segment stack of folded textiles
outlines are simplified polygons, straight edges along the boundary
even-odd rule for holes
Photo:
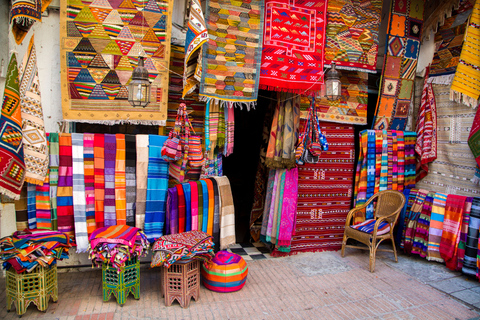
[[[89,239],[89,259],[91,259],[93,265],[100,267],[104,263],[112,266],[118,270],[125,265],[125,263],[128,259],[145,255],[148,251],[149,243],[145,234],[138,228],[125,225],[116,225],[112,226],[99,228],[92,233]]]
[[[196,259],[204,261],[210,261],[214,255],[214,246],[213,237],[206,233],[201,231],[195,230],[196,231],[191,231],[168,235],[160,237],[154,244],[153,249],[155,253],[151,262],[151,267],[161,267],[159,266],[169,267],[176,262],[181,260]]]
[[[42,230],[27,230],[14,232],[13,235],[0,239],[0,257],[3,261],[3,268],[8,270],[11,266],[15,269],[17,273],[28,272],[32,272],[38,265],[49,268],[56,263],[57,259],[61,260],[68,257],[68,250],[73,244],[65,233],[53,231],[49,232]]]

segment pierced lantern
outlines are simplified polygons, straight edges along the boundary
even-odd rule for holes
[[[132,75],[132,79],[129,85],[129,89],[128,100],[130,104],[134,107],[146,107],[150,102],[150,89],[151,85],[148,77],[150,72],[144,67],[144,57],[139,57],[138,65],[133,71]]]
[[[341,83],[340,79],[341,77],[341,73],[335,68],[336,66],[335,62],[332,62],[331,67],[332,68],[328,70],[325,75],[325,82],[326,98],[329,100],[333,101],[339,99],[341,96]]]

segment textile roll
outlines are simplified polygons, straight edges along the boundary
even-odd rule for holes
[[[109,124],[119,123],[165,125],[167,116],[168,86],[164,78],[168,79],[168,70],[172,29],[173,0],[137,1],[131,1],[107,3],[103,1],[62,1],[60,8],[60,42],[63,44],[60,49],[61,86],[62,96],[67,101],[62,101],[63,119],[70,121]],[[132,72],[137,65],[139,55],[145,58],[144,65],[148,72],[148,77],[151,83],[151,93],[150,102],[146,108],[133,108],[128,101],[128,84],[131,78]]]
[[[104,227],[104,211],[105,189],[105,182],[104,177],[105,177],[104,142],[104,134],[94,134],[94,172],[95,176],[94,180],[95,192],[95,219],[97,228],[101,228]]]
[[[51,208],[49,190],[50,192],[49,175],[47,170],[44,182],[42,186],[36,185],[36,208],[37,228],[40,229],[52,230]]]
[[[207,289],[216,292],[234,292],[242,289],[246,282],[248,273],[248,268],[246,262],[240,255],[224,251],[218,251],[212,261],[202,264],[201,275],[202,273],[202,282]]]
[[[126,225],[126,188],[125,159],[125,134],[116,134],[116,147],[115,170],[115,203],[116,217],[117,225]]]
[[[467,197],[455,195],[448,195],[447,198],[445,208],[445,214],[443,226],[443,230],[439,249],[441,257],[445,260],[446,266],[451,270],[456,270],[457,266],[457,247],[459,240],[461,223],[465,204]]]
[[[105,175],[105,187],[104,210],[104,226],[107,227],[117,225],[116,216],[115,189],[115,175],[116,153],[116,138],[115,134],[104,134],[104,159],[105,167],[104,171]]]
[[[0,123],[2,129],[1,134],[4,138],[0,139],[0,193],[4,194],[16,200],[20,198],[21,191],[25,177],[25,167],[22,140],[22,122],[20,104],[17,62],[15,54],[12,54],[9,65],[7,70]]]
[[[162,159],[161,154],[161,149],[167,138],[166,136],[149,135],[149,144],[148,177],[146,198],[145,215],[145,225],[144,230],[149,242],[153,243],[155,240],[163,235],[165,221],[166,201],[168,185],[168,168],[169,164]]]
[[[72,157],[72,141],[71,134],[65,133],[61,133],[59,136],[59,167],[58,176],[57,199],[57,217],[58,231],[65,233],[69,236],[74,236],[74,219],[73,196],[73,179],[72,164],[73,166]]]
[[[445,260],[441,257],[439,249],[443,230],[443,225],[447,195],[437,192],[434,197],[432,207],[428,240],[427,256],[426,259],[430,261],[436,261],[441,263]]]
[[[136,148],[136,137],[133,135],[125,135],[126,153],[125,171],[126,175],[126,224],[133,227],[135,226],[135,218],[136,186],[136,163],[137,159]]]
[[[316,0],[308,2],[290,2],[286,0],[275,1],[267,0],[265,4],[264,17],[265,24],[263,38],[262,61],[260,73],[260,88],[269,90],[308,94],[313,92],[320,91],[323,81],[324,57],[327,2]],[[306,24],[296,23],[299,18]],[[307,61],[316,61],[313,63],[304,63]],[[282,19],[277,19],[278,15],[282,16]],[[310,35],[317,34],[316,38]],[[298,39],[298,41],[291,40]]]
[[[240,105],[246,104],[248,109],[250,104],[255,104],[257,99],[260,73],[260,65],[262,45],[263,23],[263,1],[253,0],[246,5],[230,0],[207,0],[206,5],[207,11],[205,17],[209,39],[204,46],[202,52],[202,74],[199,93],[202,97],[227,101],[231,101]]]
[[[83,133],[71,133],[72,145],[72,157],[73,165],[72,169],[73,175],[73,197],[75,229],[75,236],[77,247],[77,252],[80,253],[85,252],[88,248],[88,236],[86,216],[86,198],[85,194],[84,161],[83,154],[84,156],[83,137]]]
[[[47,173],[49,161],[48,156],[48,149],[46,135],[44,126],[43,111],[41,101],[36,52],[34,44],[34,36],[32,35],[26,54],[25,54],[19,74],[19,90],[22,120],[23,143],[25,167],[26,166],[25,181],[38,185],[43,185]]]
[[[32,25],[37,21],[41,21],[42,17],[42,14],[50,4],[52,0],[13,0],[10,15],[10,22],[12,25],[12,32],[17,45],[21,44],[23,40],[27,34]]]
[[[86,213],[87,231],[89,236],[96,228],[95,215],[95,185],[94,144],[95,134],[83,133],[84,163],[85,194],[86,204]]]
[[[339,69],[354,70],[373,73],[376,73],[376,67],[379,39],[379,30],[381,18],[382,6],[383,2],[378,0],[371,1],[367,7],[359,0],[350,2],[334,1],[328,1],[325,52],[325,63],[329,66],[334,61]]]
[[[49,192],[50,196],[51,213],[52,225],[52,230],[58,230],[57,217],[57,195],[58,179],[59,157],[59,138],[58,133],[48,133],[49,145],[49,155],[50,163],[49,168],[50,190]]]
[[[465,249],[465,253],[463,262],[462,273],[475,276],[477,272],[477,262],[478,242],[480,223],[480,198],[473,198],[469,221],[468,230]]]
[[[235,211],[233,199],[230,184],[228,177],[224,176],[220,177],[216,176],[212,178],[216,180],[219,192],[219,196],[221,205],[219,217],[220,222],[220,226],[219,236],[220,240],[219,244],[220,250],[224,250],[236,243],[235,226]]]
[[[450,99],[474,108],[476,108],[480,102],[480,45],[478,40],[480,37],[480,2],[476,0],[473,8],[466,32],[461,54],[450,90]]]
[[[27,184],[27,204],[28,224],[28,228],[31,229],[35,229],[37,228],[36,207],[36,185],[28,183]]]
[[[147,185],[149,152],[148,148],[149,142],[149,135],[136,135],[136,151],[137,155],[136,172],[136,182],[137,186],[136,195],[136,205],[135,226],[140,229],[144,229],[145,216],[146,196]]]

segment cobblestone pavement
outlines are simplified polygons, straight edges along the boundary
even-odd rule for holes
[[[254,260],[248,261],[249,274],[245,287],[236,293],[215,293],[202,286],[199,301],[191,301],[189,308],[182,309],[177,302],[167,308],[160,293],[160,272],[158,268],[150,269],[148,264],[141,265],[141,291],[140,300],[135,300],[131,294],[123,307],[118,306],[113,295],[108,302],[103,302],[102,295],[101,270],[88,268],[73,269],[62,269],[58,276],[59,303],[50,303],[46,312],[39,312],[34,305],[30,306],[21,319],[98,320],[113,319],[325,319],[478,319],[479,313],[474,301],[466,303],[452,293],[464,290],[480,291],[479,282],[466,279],[471,284],[467,286],[451,280],[458,277],[458,273],[447,277],[448,272],[435,272],[440,267],[446,270],[445,265],[417,260],[403,256],[399,256],[399,263],[394,263],[392,254],[378,253],[375,273],[368,272],[368,252],[347,248],[346,257],[341,259],[340,252],[305,253],[289,257]],[[0,295],[0,319],[18,319],[14,308],[7,314],[5,290]],[[6,287],[4,278],[0,278],[0,286]],[[451,281],[442,285],[441,281]]]

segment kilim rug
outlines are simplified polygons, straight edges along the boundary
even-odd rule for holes
[[[374,129],[381,129],[404,130],[406,125],[409,107],[411,101],[422,32],[424,4],[424,0],[394,0],[391,5],[391,9],[387,34],[386,52],[382,76],[382,80],[379,97],[377,103],[374,125]]]
[[[138,124],[165,125],[168,95],[168,67],[172,26],[171,15],[173,8],[173,0],[130,1],[91,1],[69,0],[61,2],[60,19],[61,41],[61,70],[63,118],[68,121],[93,122],[108,124],[124,122]],[[133,70],[137,65],[139,56],[146,57],[145,66],[149,72],[149,78],[151,82],[151,91],[150,104],[145,108],[133,108],[128,101],[128,84]]]
[[[352,1],[330,0],[328,3],[326,36],[325,53],[325,62],[329,67],[333,60],[339,69],[354,70],[375,73],[376,69],[377,56],[379,39],[378,40],[382,8],[382,1],[378,0],[371,1],[367,3],[357,0]]]
[[[260,88],[277,91],[285,91],[308,94],[320,90],[323,83],[324,55],[327,1],[319,0],[310,1],[306,0],[289,1],[285,0],[276,1],[268,0],[265,3],[264,27],[261,71],[260,76]]]
[[[436,101],[437,113],[437,159],[429,164],[429,171],[428,175],[416,183],[416,187],[447,194],[453,194],[476,197],[480,195],[480,186],[472,182],[477,164],[467,142],[475,115],[475,110],[465,105],[450,101],[449,96],[449,86],[433,84],[433,89]]]
[[[21,44],[21,43],[31,27],[36,21],[41,21],[42,14],[50,4],[52,0],[13,0],[10,15],[10,22],[12,26],[12,32],[15,40],[17,44]]]
[[[329,147],[328,151],[323,151],[318,164],[307,164],[298,167],[298,197],[296,227],[291,243],[291,250],[289,254],[294,254],[299,252],[340,250],[341,246],[346,216],[351,207],[352,188],[354,173],[354,133],[353,126],[321,122],[320,124],[322,132],[327,136]]]
[[[260,65],[263,29],[263,1],[257,0],[246,2],[241,2],[229,0],[207,0],[206,5],[207,10],[205,19],[207,23],[209,39],[202,49],[202,76],[200,84],[200,96],[234,102],[239,104],[254,105],[257,101],[260,72]]]
[[[349,124],[367,125],[368,84],[368,74],[363,72],[349,71],[343,69],[341,78],[342,86],[342,95],[340,99],[333,101],[328,100],[322,96],[316,98],[316,107],[319,120],[324,121]],[[301,117],[306,117],[306,111],[304,111]],[[302,97],[302,100],[307,100],[310,98]]]
[[[36,52],[34,44],[34,37],[32,36],[20,70],[19,84],[22,118],[22,126],[24,153],[24,159],[26,168],[25,181],[39,185],[43,184],[48,168],[48,150],[41,101]]]
[[[18,74],[16,55],[12,53],[7,71],[0,122],[0,193],[17,200],[19,199],[25,176],[25,168],[21,124],[22,122],[20,104]]]
[[[450,99],[474,108],[478,107],[480,94],[480,32],[480,1],[476,0],[475,4],[468,24],[460,58],[450,90]]]
[[[459,2],[459,8],[453,11],[451,17],[445,19],[444,24],[438,28],[438,30],[435,34],[435,50],[432,62],[430,66],[429,83],[449,85],[452,83],[459,60],[465,33],[468,23],[468,19],[471,13],[475,0],[465,0]]]

